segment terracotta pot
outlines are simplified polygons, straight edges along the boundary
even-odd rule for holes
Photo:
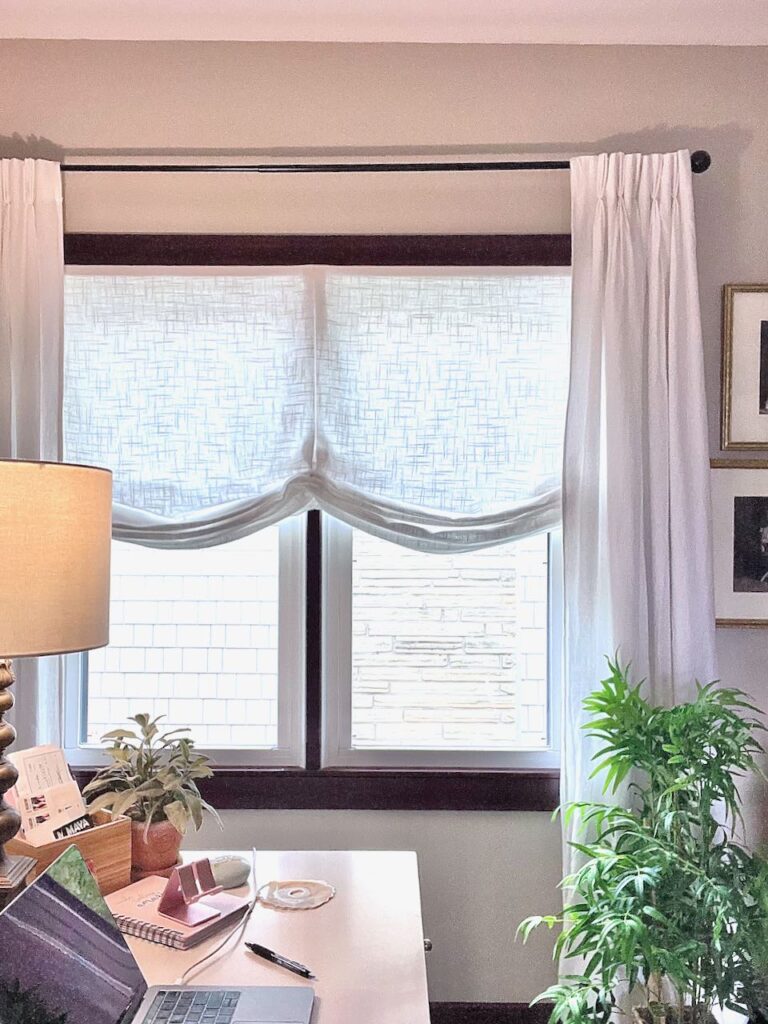
[[[145,822],[135,822],[131,823],[132,875],[134,879],[150,874],[170,874],[171,869],[179,862],[179,851],[182,837],[170,822],[164,821],[151,824],[147,833]]]

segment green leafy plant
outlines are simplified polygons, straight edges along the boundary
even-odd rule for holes
[[[23,990],[18,980],[10,982],[0,981],[0,1021],[4,1024],[67,1024],[67,1014],[49,1010],[34,990]]]
[[[604,791],[612,795],[627,782],[627,807],[600,803],[575,803],[564,808],[566,818],[579,820],[584,840],[570,844],[584,857],[582,866],[562,882],[570,900],[563,914],[528,918],[519,928],[525,939],[538,925],[561,929],[555,945],[555,958],[578,965],[535,1000],[554,1002],[551,1020],[564,1024],[607,1023],[616,1008],[621,990],[631,991],[637,1017],[699,1024],[710,1019],[711,1008],[718,1003],[746,1013],[755,982],[754,937],[765,924],[758,894],[764,864],[738,843],[735,833],[741,822],[737,777],[759,770],[756,710],[739,690],[699,685],[695,701],[668,708],[652,706],[629,681],[627,668],[609,660],[610,675],[583,704],[591,719],[585,731],[600,742],[594,773],[603,775]]]
[[[168,820],[182,836],[191,824],[197,829],[201,828],[204,810],[210,812],[221,826],[219,816],[202,797],[196,782],[213,774],[207,757],[196,751],[192,739],[178,735],[189,729],[177,729],[161,734],[158,724],[163,716],[152,719],[148,714],[138,714],[128,719],[138,725],[138,732],[131,729],[118,729],[103,735],[102,741],[112,741],[106,749],[112,762],[99,770],[82,792],[90,798],[89,811],[107,809],[113,813],[126,815],[135,821],[145,822],[147,833],[151,824]]]

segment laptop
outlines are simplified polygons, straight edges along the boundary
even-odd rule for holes
[[[136,961],[109,910],[78,849],[73,845],[0,913],[0,948],[2,952],[0,976],[0,1019],[4,1009],[10,1019],[42,1021],[57,1024],[310,1024],[314,995],[308,986],[267,987],[159,986],[148,988]]]

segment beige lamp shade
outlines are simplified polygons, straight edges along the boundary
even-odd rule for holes
[[[30,656],[81,651],[107,645],[109,637],[109,606],[112,474],[109,470],[69,464],[0,460],[0,657]]]

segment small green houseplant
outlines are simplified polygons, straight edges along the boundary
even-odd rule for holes
[[[201,797],[197,781],[213,775],[208,758],[195,750],[192,739],[180,735],[189,729],[176,729],[162,733],[158,725],[163,716],[152,719],[148,714],[138,714],[129,718],[139,729],[121,728],[103,735],[102,741],[110,741],[106,749],[111,762],[99,770],[83,791],[89,802],[90,812],[102,809],[132,818],[132,862],[135,875],[167,871],[177,862],[181,840],[190,826],[200,829],[204,812],[209,811],[221,825],[216,811]]]
[[[603,774],[605,792],[613,794],[627,781],[627,806],[583,802],[565,807],[566,816],[579,816],[586,837],[572,844],[585,861],[563,884],[571,900],[562,914],[527,919],[520,927],[525,939],[536,926],[561,927],[555,946],[555,958],[577,964],[573,970],[536,999],[553,1002],[552,1021],[562,1024],[607,1024],[624,992],[629,992],[636,1021],[665,1021],[669,1024],[706,1024],[717,1003],[746,1014],[755,977],[753,936],[763,924],[757,892],[763,865],[736,840],[735,830],[741,819],[736,777],[757,770],[756,710],[739,690],[698,686],[696,700],[670,708],[652,706],[629,681],[627,669],[609,660],[610,676],[583,704],[591,716],[586,732],[600,741],[594,774]]]

